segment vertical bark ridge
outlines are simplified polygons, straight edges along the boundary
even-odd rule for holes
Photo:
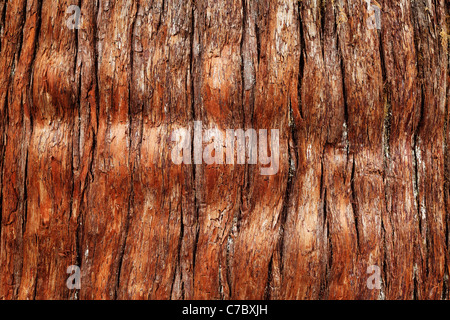
[[[93,178],[93,161],[96,143],[96,136],[98,128],[98,121],[97,116],[99,104],[98,82],[97,71],[98,66],[97,49],[97,21],[98,7],[96,3],[91,1],[82,1],[80,8],[82,13],[81,18],[81,28],[78,32],[77,76],[79,83],[79,95],[80,99],[74,135],[73,174],[74,183],[72,208],[71,227],[76,230],[76,259],[73,263],[82,268],[84,259],[81,249],[84,237],[83,228],[83,222],[86,221],[87,209],[87,193],[89,185]],[[78,298],[78,292],[75,292],[72,298]]]
[[[132,144],[133,181],[134,199],[131,209],[130,232],[134,236],[127,244],[125,250],[120,291],[120,298],[141,298],[160,299],[181,298],[186,287],[190,289],[187,269],[192,271],[191,262],[183,254],[190,255],[182,250],[185,232],[191,236],[193,225],[192,221],[193,209],[191,166],[173,164],[171,158],[170,141],[173,130],[190,126],[190,73],[189,68],[191,13],[191,4],[174,1],[153,3],[145,1],[140,3],[134,34],[133,49],[134,53],[133,60],[131,98],[132,128],[131,135],[137,141]],[[192,248],[191,239],[187,237],[188,247]]]
[[[83,257],[82,274],[82,280],[85,289],[80,292],[80,298],[111,299],[115,297],[120,263],[120,246],[124,243],[128,214],[128,209],[131,186],[131,167],[129,155],[130,142],[129,127],[129,95],[131,38],[133,21],[137,5],[135,1],[120,1],[115,3],[107,2],[100,2],[97,21],[98,53],[98,88],[101,93],[99,97],[98,128],[92,171],[93,179],[89,186],[85,220],[83,222],[83,241],[81,248]]]
[[[7,1],[5,0],[1,0],[0,3],[0,52],[1,52],[3,41],[4,31],[6,19]]]
[[[446,115],[446,123],[445,130],[446,128],[445,143],[445,161],[446,165],[444,190],[446,190],[444,195],[446,200],[446,216],[447,220],[446,229],[446,243],[447,247],[446,260],[446,273],[444,277],[444,281],[445,289],[443,294],[445,299],[450,299],[450,282],[449,278],[450,272],[450,192],[450,157],[449,153],[450,133],[450,86],[448,85],[450,80],[450,53],[449,55],[450,42],[447,41],[447,92]],[[445,20],[447,27],[447,32],[449,32],[450,26],[450,1],[447,0],[446,5],[446,12],[447,14]],[[448,40],[448,34],[447,37]]]
[[[25,193],[27,198],[26,213],[26,227],[23,231],[23,266],[18,298],[23,299],[61,298],[69,296],[64,281],[66,269],[76,254],[74,248],[75,234],[68,229],[67,222],[70,218],[71,204],[71,187],[72,175],[72,151],[73,113],[78,99],[74,71],[76,52],[75,34],[65,26],[64,12],[69,5],[64,2],[57,4],[44,1],[41,8],[41,25],[39,37],[39,46],[36,53],[35,64],[32,72],[30,117],[33,119],[27,156],[26,189]],[[54,46],[49,35],[63,39]]]
[[[32,66],[34,62],[37,37],[39,30],[39,6],[37,0],[25,6],[26,2],[17,2],[12,6],[7,7],[12,10],[17,10],[19,5],[24,12],[8,15],[7,19],[21,19],[23,26],[15,26],[16,31],[11,33],[7,27],[5,36],[9,45],[17,44],[19,32],[26,36],[21,36],[21,55],[16,57],[15,70],[12,76],[12,83],[6,83],[4,77],[11,76],[10,56],[6,43],[2,48],[1,60],[6,72],[1,74],[1,92],[9,91],[11,99],[2,100],[2,104],[7,102],[7,110],[3,109],[2,127],[5,137],[4,158],[10,165],[3,167],[2,174],[3,178],[2,193],[2,223],[0,264],[3,269],[0,287],[0,296],[4,299],[16,298],[21,277],[24,222],[26,218],[26,185],[27,145],[30,133],[30,103],[31,99],[30,88]]]
[[[68,1],[0,0],[0,295],[0,299],[434,299],[448,299],[449,249],[449,109],[448,0],[370,1],[381,9],[381,31],[370,27],[367,0],[306,1],[198,0]],[[269,129],[280,129],[280,168],[275,176],[261,176],[262,164],[176,164],[171,160],[173,130],[187,127],[190,137],[194,138],[194,120],[202,121],[202,131],[216,127],[225,135],[225,129]],[[66,285],[68,265],[81,265],[82,290],[69,290]],[[81,29],[71,30],[66,24],[70,4],[81,6]],[[367,284],[369,265],[381,268],[382,289],[373,289]],[[191,144],[192,162],[197,151]]]
[[[353,189],[352,195],[355,201],[354,212],[357,216],[358,242],[358,258],[356,270],[358,289],[357,297],[361,299],[373,299],[379,297],[381,290],[369,290],[366,282],[367,278],[366,273],[367,267],[374,265],[382,268],[383,247],[381,221],[385,207],[384,201],[383,168],[383,155],[382,142],[384,113],[382,101],[382,74],[379,47],[379,39],[377,30],[368,28],[368,17],[365,1],[359,1],[355,4],[344,1],[338,1],[339,15],[338,32],[340,49],[342,56],[344,69],[345,95],[348,117],[348,129],[349,151],[353,158],[354,164],[354,172],[352,181]]]
[[[249,170],[248,185],[243,195],[243,202],[238,223],[239,231],[235,237],[232,282],[232,298],[239,299],[246,297],[253,299],[260,299],[264,298],[269,275],[269,266],[278,240],[282,210],[287,183],[289,163],[288,158],[289,124],[288,120],[289,108],[289,99],[297,107],[297,91],[298,58],[298,17],[295,1],[279,1],[274,3],[262,1],[256,4],[251,4],[247,15],[256,21],[250,23],[249,33],[254,31],[256,38],[249,42],[247,48],[248,60],[243,62],[248,71],[244,73],[245,78],[249,77],[245,84],[250,90],[254,85],[254,103],[252,117],[252,127],[257,130],[266,128],[270,134],[271,129],[278,129],[280,134],[280,153],[278,174],[270,176],[262,176],[260,171],[262,164],[252,165]],[[270,199],[265,196],[268,191],[274,196]],[[252,69],[255,70],[254,81]]]
[[[217,128],[225,136],[225,129],[238,129],[243,128],[241,61],[240,49],[242,34],[243,10],[241,1],[234,0],[221,2],[207,1],[196,1],[197,12],[195,25],[194,52],[194,74],[195,88],[194,103],[196,120],[202,121],[203,130]],[[222,279],[226,279],[226,274],[223,267],[227,265],[227,242],[235,213],[239,204],[239,193],[245,166],[240,165],[230,166],[225,164],[221,165],[204,165],[197,165],[195,171],[196,196],[198,203],[198,221],[199,231],[197,240],[194,273],[194,299],[218,299],[222,296],[220,290]]]
[[[413,298],[414,288],[415,257],[417,257],[418,225],[413,186],[414,174],[414,165],[412,149],[413,135],[417,126],[418,115],[420,114],[420,93],[418,86],[418,82],[414,41],[414,33],[411,18],[411,5],[409,1],[394,3],[384,1],[382,5],[383,23],[381,37],[381,52],[383,64],[385,112],[385,161],[386,215],[383,220],[385,230],[386,252],[387,258],[385,272],[386,299],[397,299],[401,297]],[[396,254],[401,250],[404,254],[400,256]]]
[[[327,243],[324,217],[323,200],[322,158],[324,145],[327,133],[324,129],[326,106],[324,102],[325,94],[324,54],[321,30],[321,4],[313,1],[303,1],[299,5],[301,39],[304,64],[299,95],[301,96],[301,113],[294,108],[294,117],[297,141],[297,169],[292,182],[291,204],[288,208],[284,239],[283,256],[282,291],[286,299],[318,299],[322,293],[325,276],[326,264],[325,252]]]

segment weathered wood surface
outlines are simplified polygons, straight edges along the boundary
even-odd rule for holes
[[[449,139],[448,36],[450,0],[380,0],[382,29],[368,28],[367,1],[359,0],[241,0],[133,0],[101,1],[0,0],[0,299],[449,299]],[[174,164],[171,159],[170,133],[177,128],[192,128],[195,119],[202,121],[204,128],[235,129],[280,129],[280,161],[277,175],[261,176],[259,165]],[[81,266],[81,290],[68,290],[66,268],[71,265]],[[367,288],[368,267],[374,265],[381,269],[382,289]],[[69,5],[81,7],[81,28],[72,30],[67,27]]]

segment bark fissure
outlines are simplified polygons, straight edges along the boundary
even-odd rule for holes
[[[355,160],[353,157],[352,161],[351,178],[351,184],[350,182],[351,190],[351,202],[353,210],[352,209],[354,220],[355,230],[356,232],[357,248],[359,251],[360,245],[360,236],[358,220],[358,214],[359,214],[357,205],[358,205],[355,198],[356,191],[355,190]]]
[[[134,120],[133,115],[131,102],[132,100],[132,83],[133,79],[132,75],[135,47],[135,31],[136,23],[140,7],[140,1],[136,0],[135,5],[136,7],[134,16],[132,20],[129,32],[130,44],[129,53],[130,59],[129,64],[131,72],[128,75],[128,126],[128,162],[129,160],[128,167],[131,168],[130,173],[130,184],[129,188],[130,192],[128,200],[127,214],[125,219],[124,234],[118,258],[118,267],[116,287],[114,291],[115,293],[114,299],[117,299],[120,286],[121,274],[125,251],[127,246],[127,242],[129,231],[131,217],[133,209],[134,197],[134,183],[133,183],[135,172],[135,163],[133,162],[132,153],[133,140],[132,129]]]
[[[191,105],[192,119],[197,122],[198,116],[196,111],[195,102],[196,91],[197,89],[195,85],[195,77],[194,72],[196,71],[195,64],[194,48],[195,42],[195,33],[198,32],[196,26],[197,14],[198,10],[195,4],[192,7],[192,21],[191,30],[190,47],[190,51],[189,58],[190,56],[191,94]],[[198,186],[197,179],[197,171],[198,165],[194,163],[192,165],[192,169],[194,196],[195,227],[195,237],[193,245],[193,254],[192,269],[193,271],[192,280],[195,287],[195,270],[197,250],[199,235],[200,231],[199,222],[199,206],[197,194]],[[191,144],[191,160],[195,159],[194,143]],[[194,141],[194,128],[192,128],[191,138],[192,143]],[[196,289],[194,287],[192,290]]]
[[[23,115],[27,115],[29,118],[29,134],[24,136],[26,141],[23,141],[23,146],[25,154],[24,176],[23,187],[24,204],[23,213],[23,218],[21,234],[21,239],[23,240],[27,225],[28,209],[29,204],[28,193],[28,186],[29,182],[28,180],[29,168],[28,164],[29,154],[29,147],[34,129],[34,122],[33,115],[31,111],[33,107],[33,97],[34,73],[36,64],[36,60],[40,43],[41,28],[42,20],[41,16],[42,10],[42,1],[37,1],[37,14],[36,25],[33,27],[36,29],[35,38],[35,42],[30,63],[30,69],[27,90],[27,94],[29,106],[27,112],[23,109]],[[22,281],[22,270],[23,266],[22,264],[18,278],[17,289],[15,292],[15,298],[19,298],[19,291]],[[35,300],[36,295],[37,277],[36,275],[33,287],[33,293],[32,300]],[[22,248],[23,250],[23,243]]]
[[[2,0],[0,3],[0,53],[1,51],[3,46],[3,42],[4,30],[6,19],[6,14],[8,2],[7,0]]]

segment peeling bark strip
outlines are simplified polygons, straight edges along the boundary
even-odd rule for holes
[[[395,1],[337,0],[333,1],[175,0],[78,1],[0,0],[0,299],[448,299],[450,199],[449,130],[449,1],[403,0]],[[259,164],[174,164],[171,158],[171,133],[180,127],[193,129],[193,121],[201,121],[204,129],[279,129],[280,157],[277,175],[261,176]],[[81,289],[71,290],[66,286],[68,266],[81,267]],[[71,4],[81,8],[80,28],[69,29],[66,23],[72,13],[65,12]],[[370,5],[380,7],[381,29],[373,28]],[[381,287],[372,284],[373,270],[380,270]]]

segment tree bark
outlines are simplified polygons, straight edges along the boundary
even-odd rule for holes
[[[84,1],[80,0],[0,0],[0,299],[448,299],[450,186],[449,73],[448,35],[450,1],[440,0],[372,0],[372,4],[381,8],[381,29],[370,28],[367,0],[275,0],[151,0]],[[279,172],[268,176],[260,175],[261,164],[175,164],[171,157],[171,132],[184,127],[194,131],[194,121],[201,121],[204,129],[279,129]],[[81,267],[81,289],[71,290],[66,285],[70,265]],[[71,5],[79,6],[81,15],[80,29],[67,27]],[[371,265],[380,268],[381,288],[368,286]]]

